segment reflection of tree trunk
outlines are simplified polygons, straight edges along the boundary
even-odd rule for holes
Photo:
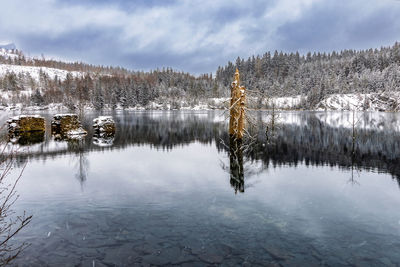
[[[355,163],[356,155],[354,148],[354,140],[353,142],[353,146],[351,154],[351,176],[349,180],[349,183],[353,184],[351,185],[359,184],[354,178],[354,167]]]
[[[356,126],[355,116],[355,112],[353,109],[352,131],[352,141],[351,158],[351,177],[349,181],[352,184],[358,184],[358,182],[354,180],[354,167],[356,154],[355,150],[356,138],[356,130],[355,126]]]
[[[243,193],[244,191],[244,179],[243,160],[242,141],[243,140],[235,138],[232,134],[230,137],[230,181],[231,185],[235,190],[235,194],[238,191]]]
[[[78,109],[78,116],[80,121],[82,121],[84,116],[84,105],[81,99],[79,100]]]
[[[77,174],[76,175],[81,184],[82,185],[83,185],[87,178],[87,160],[84,155],[83,152],[79,152],[79,158],[78,165],[79,165]]]
[[[78,144],[77,142],[78,148],[78,157],[77,168],[77,172],[75,175],[75,176],[79,181],[81,183],[82,189],[84,184],[87,179],[87,174],[89,167],[89,163],[84,153],[84,140],[78,140]]]
[[[355,141],[356,137],[355,132],[355,112],[353,109],[353,113],[352,130],[352,143],[351,160],[351,167],[352,171],[351,178],[352,183],[354,183],[354,178],[353,174],[354,170],[355,150]]]
[[[353,114],[352,129],[352,157],[355,153],[355,142],[356,138],[355,123],[356,125],[355,118],[355,112],[353,109]]]

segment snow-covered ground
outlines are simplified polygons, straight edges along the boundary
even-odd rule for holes
[[[59,80],[65,80],[68,73],[69,73],[74,77],[78,77],[82,75],[82,73],[81,72],[73,71],[69,72],[69,71],[59,69],[44,67],[26,66],[12,65],[4,64],[0,64],[0,78],[8,73],[14,73],[17,75],[22,74],[27,75],[29,74],[35,81],[39,81],[40,73],[41,72],[45,73],[49,78],[53,79],[57,76]]]
[[[365,111],[400,111],[400,93],[375,93],[373,94],[340,94],[330,95],[317,104],[313,110],[322,111],[344,111],[348,110]],[[229,106],[230,98],[212,98],[192,103],[184,99],[172,100],[174,99],[157,99],[149,103],[145,106],[138,105],[133,107],[125,108],[127,110],[200,110],[227,109]],[[262,109],[271,109],[273,102],[276,110],[298,110],[301,100],[306,101],[306,98],[301,96],[295,96],[293,97],[283,97],[273,98],[263,101]],[[61,103],[53,103],[46,106],[37,106],[25,107],[21,104],[10,105],[6,106],[0,106],[0,110],[42,110],[46,109],[51,110],[69,110]],[[1,92],[2,99],[10,99],[11,92]],[[89,104],[85,106],[85,110],[94,110],[93,106]],[[22,91],[19,95],[28,95],[32,92],[26,92]],[[119,105],[113,109],[120,110],[124,110],[122,106]],[[256,107],[249,104],[249,109],[256,109]],[[110,110],[113,108],[105,106],[104,110]]]
[[[65,80],[68,73],[69,73],[74,77],[78,77],[82,75],[82,72],[73,71],[69,72],[69,71],[53,68],[43,67],[29,66],[25,66],[9,64],[0,64],[0,77],[1,77],[8,73],[13,73],[17,75],[23,74],[24,75],[30,75],[35,81],[39,81],[40,72],[45,73],[49,78],[53,79],[57,76],[61,80]],[[0,56],[5,57],[3,58],[9,59],[7,58],[15,59],[19,57],[20,52],[16,50],[8,50],[4,48],[0,48]],[[27,59],[32,59],[32,58],[24,56]]]
[[[285,97],[281,97],[271,98],[271,100],[269,104],[270,106],[272,103],[279,109],[292,109],[296,107],[300,104],[302,97],[303,96],[299,95],[297,96]]]
[[[378,92],[380,93],[360,94],[336,94],[328,96],[319,103],[316,108],[318,110],[356,110],[361,111],[365,110],[370,111],[398,111],[400,108],[400,94],[397,92],[390,93],[384,92]]]
[[[57,76],[58,79],[62,81],[66,79],[67,74],[70,73],[74,77],[79,77],[83,75],[83,73],[75,71],[70,72],[65,70],[44,67],[26,66],[14,65],[4,64],[0,64],[0,78],[4,77],[8,73],[13,73],[18,76],[19,75],[23,75],[27,77],[29,76],[38,83],[39,81],[40,73],[45,73],[50,79],[54,79]],[[0,87],[0,98],[8,102],[16,93],[9,91],[2,91]],[[28,87],[23,90],[18,91],[18,97],[30,97],[34,91]],[[20,109],[17,107],[11,107],[11,109]],[[0,49],[0,51],[4,51],[4,49]],[[10,55],[18,56],[14,54],[10,54]],[[0,109],[2,109],[1,105]]]
[[[313,110],[324,111],[348,110],[363,111],[400,111],[400,93],[396,92],[389,93],[387,92],[376,92],[378,93],[360,94],[333,94],[327,96],[317,104]],[[276,109],[285,110],[292,110],[301,108],[301,101],[307,101],[307,98],[300,96],[271,98],[268,102],[268,106],[271,107],[273,102]],[[266,105],[265,101],[262,102]]]
[[[12,53],[12,50],[8,50],[4,48],[0,48],[0,56],[7,58],[18,58],[18,55],[14,53]]]

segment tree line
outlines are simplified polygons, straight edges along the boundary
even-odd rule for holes
[[[308,53],[302,56],[298,53],[286,53],[275,51],[272,55],[269,51],[261,56],[253,56],[245,60],[238,57],[235,63],[229,62],[226,66],[218,67],[216,74],[216,81],[223,87],[228,88],[237,66],[240,72],[242,83],[248,88],[268,96],[291,96],[300,95],[307,96],[305,106],[312,107],[326,96],[332,94],[363,93],[389,92],[400,91],[400,43],[396,42],[393,46],[358,51],[354,50],[347,50],[329,53]]]
[[[90,104],[97,109],[108,107],[114,108],[118,106],[129,107],[140,105],[144,107],[152,101],[174,104],[179,108],[179,101],[183,99],[193,104],[214,97],[228,97],[230,91],[229,87],[236,68],[240,71],[242,83],[249,89],[261,96],[287,96],[304,95],[306,100],[302,105],[306,108],[312,108],[327,95],[334,94],[359,93],[394,92],[400,91],[400,43],[396,42],[393,46],[358,51],[354,50],[347,50],[329,53],[308,53],[302,56],[298,53],[268,52],[262,55],[252,56],[247,59],[237,58],[236,62],[230,62],[226,65],[218,67],[214,78],[212,73],[195,76],[188,73],[176,71],[171,68],[158,69],[147,72],[137,72],[118,67],[96,66],[79,62],[70,63],[42,58],[38,59],[26,58],[19,50],[13,51],[14,57],[0,56],[0,64],[58,68],[69,72],[76,71],[81,72],[82,76],[69,74],[63,80],[58,77],[50,78],[45,71],[41,71],[38,80],[32,78],[29,73],[21,73],[17,74],[10,72],[0,78],[0,89],[6,91],[13,92],[11,99],[1,99],[2,104],[23,103],[30,105],[43,105],[51,103],[63,103],[71,108],[77,107],[77,103],[85,105]],[[30,95],[24,94],[25,89],[33,91]]]
[[[6,105],[10,104],[23,103],[27,105],[36,105],[40,106],[52,103],[62,103],[70,109],[74,109],[84,105],[91,105],[96,109],[100,110],[106,107],[113,108],[121,107],[125,108],[139,106],[145,107],[152,101],[157,101],[162,104],[173,104],[179,109],[180,100],[184,99],[192,101],[193,105],[212,96],[212,90],[213,80],[212,75],[207,74],[196,77],[187,73],[177,72],[169,68],[161,70],[157,70],[149,72],[145,72],[102,74],[91,72],[82,72],[82,75],[73,75],[69,72],[64,80],[56,76],[52,78],[44,71],[40,71],[38,80],[32,78],[29,73],[19,73],[18,75],[12,72],[8,73],[0,78],[0,87],[4,91],[11,92],[11,98],[1,98],[1,104]],[[27,89],[32,93],[26,94]]]

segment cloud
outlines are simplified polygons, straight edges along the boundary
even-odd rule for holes
[[[236,56],[246,57],[272,50],[302,51],[315,50],[327,50],[349,48],[363,48],[367,45],[388,45],[399,37],[399,25],[396,21],[396,14],[399,14],[400,2],[386,0],[378,1],[345,1],[291,0],[245,1],[233,0],[229,1],[195,0],[190,1],[176,0],[159,1],[151,0],[130,1],[118,0],[114,1],[76,0],[4,0],[1,4],[4,13],[0,17],[0,40],[12,40],[27,53],[42,54],[72,60],[81,60],[96,64],[111,64],[131,68],[146,69],[167,66],[196,73],[215,71],[218,65],[224,65],[229,60],[235,60]]]
[[[282,49],[290,51],[298,50],[304,53],[308,51],[327,51],[349,49],[361,49],[376,48],[386,45],[392,45],[395,41],[400,39],[400,22],[397,18],[400,13],[400,2],[390,1],[383,1],[377,4],[375,1],[351,1],[351,4],[344,1],[319,2],[310,9],[303,13],[301,17],[295,21],[288,22],[282,25],[277,31],[280,45]]]

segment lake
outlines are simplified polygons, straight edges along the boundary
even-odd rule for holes
[[[69,140],[55,141],[48,130],[42,142],[16,144],[18,162],[10,177],[15,177],[22,166],[28,164],[16,189],[20,196],[12,209],[18,214],[24,212],[33,215],[32,222],[13,239],[14,244],[31,244],[12,264],[22,266],[112,266],[185,265],[189,266],[220,265],[227,266],[278,265],[287,266],[342,265],[395,266],[400,264],[400,113],[355,113],[356,122],[353,142],[353,112],[280,112],[275,132],[267,138],[263,128],[255,134],[256,141],[240,155],[239,161],[232,161],[226,116],[220,111],[147,111],[106,113],[114,117],[117,127],[116,136],[106,139],[94,138],[91,122],[98,114],[88,111],[82,124],[90,133],[81,140]],[[257,122],[268,121],[267,112],[255,112],[252,119]],[[49,123],[53,114],[47,111],[41,113]],[[13,114],[2,113],[2,123]]]

